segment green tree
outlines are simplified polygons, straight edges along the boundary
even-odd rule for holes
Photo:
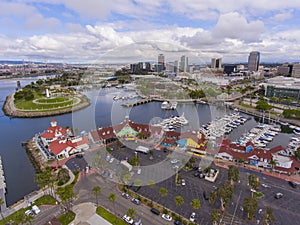
[[[200,209],[201,205],[200,200],[198,199],[193,199],[190,203],[191,207],[195,210],[196,210]]]
[[[233,184],[233,183],[238,181],[239,177],[239,171],[237,167],[232,165],[230,165],[228,171],[228,179],[230,182],[232,186]]]
[[[254,174],[250,174],[248,178],[248,182],[251,188],[255,189],[253,190],[258,190],[259,186],[259,180]]]
[[[220,199],[221,205],[221,210],[224,211],[228,202],[229,202],[232,196],[233,192],[233,187],[227,182],[225,182],[218,191],[218,195]]]
[[[116,195],[113,193],[112,193],[108,196],[108,200],[113,203],[114,211],[115,212],[116,212],[115,207]],[[117,221],[117,217],[115,217],[115,224]]]
[[[57,176],[58,181],[58,185],[62,185],[66,183],[70,180],[69,171],[69,170],[65,168],[61,168],[58,173]]]
[[[260,100],[256,102],[256,109],[260,110],[261,111],[268,111],[273,108],[272,107],[272,106],[269,105],[268,102],[267,102],[263,100]]]
[[[216,198],[218,194],[218,192],[213,190],[214,191],[211,191],[209,199],[209,201],[212,205],[214,203]]]
[[[37,182],[39,187],[43,190],[44,189],[48,187],[49,188],[50,188],[51,195],[53,196],[55,195],[54,190],[54,186],[57,180],[55,175],[53,171],[50,167],[46,167],[42,172],[36,174],[35,182]]]
[[[184,200],[182,196],[179,195],[174,198],[174,202],[177,207],[181,207],[184,203]]]
[[[134,219],[136,214],[136,213],[135,209],[131,208],[130,208],[126,211],[126,215],[127,215]]]
[[[101,187],[99,186],[94,186],[92,190],[92,192],[96,199],[96,204],[98,208],[98,198],[100,194],[101,190]]]
[[[25,216],[24,220],[25,224],[32,224],[32,223],[34,219],[33,215],[30,214],[30,215]]]
[[[255,210],[256,211],[258,204],[258,203],[257,199],[253,198],[246,198],[245,200],[244,198],[243,207],[244,209],[247,214],[248,219],[251,220],[252,220]]]
[[[168,194],[168,190],[167,189],[162,187],[162,188],[159,189],[159,193],[161,197],[166,197]]]
[[[297,149],[294,153],[295,156],[297,160],[300,160],[300,147],[298,148]]]
[[[274,223],[275,219],[274,215],[273,214],[273,209],[271,207],[267,207],[267,208],[264,215],[264,225],[269,225],[270,223]]]
[[[221,214],[220,210],[216,209],[213,209],[210,215],[211,223],[212,221],[213,225],[218,225],[220,223],[221,219]]]
[[[73,190],[73,187],[69,185],[68,185],[64,187],[59,187],[57,190],[58,195],[61,200],[63,205],[64,205],[68,212],[70,209],[71,211],[72,205],[73,198],[74,200],[76,196]]]
[[[139,158],[135,156],[133,157],[129,160],[129,163],[134,166],[140,165],[139,164]]]

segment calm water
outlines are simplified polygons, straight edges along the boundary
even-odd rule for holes
[[[20,142],[25,141],[33,137],[37,133],[41,132],[48,128],[50,120],[55,119],[63,127],[70,126],[76,128],[80,131],[88,131],[99,126],[104,127],[122,122],[127,114],[131,120],[137,123],[148,123],[174,115],[180,115],[184,112],[185,116],[189,121],[189,125],[184,129],[189,130],[196,129],[202,125],[209,122],[214,118],[218,118],[229,112],[225,108],[205,105],[183,104],[178,104],[176,111],[170,110],[160,110],[161,103],[157,102],[153,102],[131,108],[122,107],[121,104],[128,101],[135,101],[136,99],[113,101],[113,97],[117,95],[128,95],[134,93],[114,88],[97,91],[91,91],[86,93],[91,100],[91,105],[85,109],[69,114],[47,118],[21,119],[14,118],[10,119],[1,112],[0,117],[0,154],[2,158],[7,186],[7,202],[9,206],[19,200],[37,188],[34,182],[35,173]],[[12,80],[8,81],[0,80],[0,108],[3,104],[6,96],[14,91],[16,86],[16,81]],[[245,124],[239,127],[232,132],[229,137],[232,140],[239,138],[241,134],[256,126],[257,122],[252,117],[245,115],[250,118]],[[272,147],[280,144],[284,146],[288,144],[289,134],[278,134],[274,140],[268,147]],[[26,83],[30,83],[32,80],[21,81],[22,87]]]

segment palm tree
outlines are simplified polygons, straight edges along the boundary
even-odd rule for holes
[[[168,194],[168,190],[167,189],[162,187],[162,188],[159,189],[159,193],[161,197],[166,197]]]
[[[196,210],[200,209],[201,205],[200,200],[198,199],[193,199],[190,203],[191,207],[195,210]]]
[[[267,225],[271,223],[274,223],[275,219],[274,215],[273,214],[273,209],[271,207],[267,207],[267,208],[264,215],[264,225]]]
[[[219,190],[218,193],[219,199],[220,197],[221,206],[221,210],[224,211],[227,204],[231,198],[233,193],[233,188],[229,183],[225,182]]]
[[[220,210],[216,209],[213,209],[210,216],[211,220],[211,221],[213,224],[214,225],[218,225],[220,223],[221,219],[221,214]]]
[[[233,184],[233,183],[238,181],[239,177],[239,171],[237,167],[232,165],[229,166],[228,175],[228,179],[231,183],[232,186]]]
[[[249,185],[254,189],[257,190],[259,186],[259,180],[254,174],[250,174],[248,178]]]
[[[135,209],[131,208],[129,208],[126,213],[126,215],[127,215],[134,219],[136,213]]]
[[[216,198],[218,194],[218,192],[213,190],[214,191],[211,191],[209,199],[209,201],[212,205],[214,203]]]
[[[182,196],[179,195],[175,197],[174,200],[176,206],[179,207],[184,204],[184,200]]]
[[[66,185],[68,186],[58,188],[57,191],[57,192],[59,196],[62,201],[62,204],[66,206],[67,211],[71,210],[72,206],[72,201],[76,196],[73,190],[73,187],[69,185]],[[67,215],[69,215],[68,213]]]
[[[113,193],[111,193],[108,197],[109,201],[113,203],[114,210],[115,212],[115,207],[116,195]],[[115,217],[115,224],[117,221],[117,217]]]
[[[92,190],[92,192],[96,199],[96,204],[98,208],[98,198],[100,194],[101,190],[101,187],[99,186],[94,186]]]
[[[258,204],[258,203],[257,199],[253,198],[248,198],[244,199],[243,207],[246,212],[247,212],[248,219],[251,220],[252,220],[255,210],[256,211]]]

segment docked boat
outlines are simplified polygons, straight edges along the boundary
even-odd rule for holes
[[[176,102],[172,102],[164,101],[161,105],[161,109],[171,110],[175,110],[177,106],[178,103]]]

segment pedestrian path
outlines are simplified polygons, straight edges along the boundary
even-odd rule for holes
[[[107,221],[103,218],[96,214],[96,208],[95,204],[90,202],[85,202],[87,203],[82,203],[74,206],[73,208],[73,212],[77,214],[76,215],[75,220],[70,224],[73,225],[81,225],[85,224],[86,225],[90,224],[91,225],[97,224],[106,225],[113,225]]]

